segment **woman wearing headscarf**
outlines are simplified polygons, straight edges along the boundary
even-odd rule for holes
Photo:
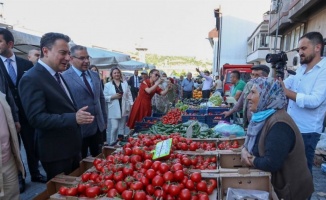
[[[271,182],[279,199],[283,198],[287,200],[295,199],[296,200],[307,199],[313,193],[314,189],[312,177],[307,166],[306,161],[303,140],[299,130],[294,122],[284,109],[287,103],[287,100],[284,91],[280,82],[271,78],[258,78],[253,80],[253,85],[248,96],[249,109],[253,113],[252,118],[249,124],[245,143],[241,153],[241,157],[242,161],[245,165],[254,167],[261,170],[271,172],[272,176]]]

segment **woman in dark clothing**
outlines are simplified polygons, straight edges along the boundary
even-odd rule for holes
[[[287,100],[283,88],[279,81],[269,78],[258,78],[253,80],[253,86],[247,98],[250,110],[253,114],[248,127],[248,131],[245,144],[241,154],[242,161],[245,165],[254,167],[261,170],[271,172],[272,176],[271,182],[279,199],[307,199],[314,191],[312,177],[306,164],[304,146],[302,137],[292,118],[288,115],[284,109],[287,103]]]

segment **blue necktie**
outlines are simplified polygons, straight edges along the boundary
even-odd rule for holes
[[[6,59],[6,61],[8,64],[8,72],[11,79],[14,85],[16,85],[17,76],[13,66],[12,65],[12,61],[9,57],[9,59]]]

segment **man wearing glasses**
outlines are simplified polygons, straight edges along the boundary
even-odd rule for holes
[[[89,124],[81,125],[81,132],[83,137],[81,150],[82,154],[82,158],[87,157],[89,148],[90,154],[95,157],[99,154],[103,143],[102,133],[106,127],[107,117],[105,105],[105,101],[102,87],[101,86],[101,81],[97,73],[89,70],[90,62],[90,58],[87,51],[87,47],[76,45],[70,48],[71,53],[70,60],[71,67],[62,74],[66,81],[69,88],[72,92],[72,95],[76,102],[77,110],[85,106],[88,106],[87,111],[91,113],[95,118],[93,122]]]

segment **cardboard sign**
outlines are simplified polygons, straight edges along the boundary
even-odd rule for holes
[[[172,143],[172,138],[165,140],[158,143],[157,143],[154,151],[153,160],[157,159],[158,158],[164,157],[170,154]]]
[[[189,125],[189,126],[186,131],[186,137],[188,138],[192,138],[193,130],[193,126],[198,122],[194,121]]]

